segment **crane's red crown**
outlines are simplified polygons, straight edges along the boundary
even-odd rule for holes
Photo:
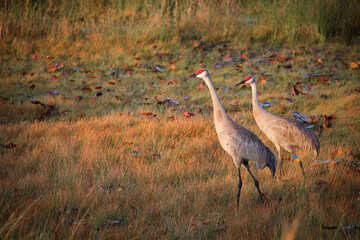
[[[253,77],[249,75],[244,78],[245,81],[248,81]]]
[[[196,71],[196,75],[198,75],[205,71],[205,69],[203,68],[201,68]]]

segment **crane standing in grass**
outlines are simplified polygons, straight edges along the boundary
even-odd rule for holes
[[[237,198],[237,206],[239,205],[239,201],[242,182],[240,170],[241,166],[245,167],[252,178],[253,179],[261,200],[263,203],[263,200],[258,181],[250,170],[249,161],[253,161],[256,168],[261,169],[269,167],[273,177],[276,171],[277,161],[276,157],[272,150],[265,146],[259,138],[252,132],[238,125],[229,117],[221,103],[213,85],[209,74],[206,69],[200,68],[196,72],[184,80],[194,77],[203,79],[210,91],[214,109],[215,128],[221,145],[228,154],[232,156],[234,164],[235,164],[238,170],[238,174],[239,180]]]
[[[278,152],[279,168],[279,180],[281,180],[281,170],[282,166],[281,153],[281,147],[282,147],[293,155],[294,159],[298,162],[301,168],[304,177],[305,179],[305,172],[301,161],[294,153],[294,148],[297,147],[301,148],[305,150],[312,150],[317,158],[320,148],[320,143],[317,137],[314,133],[309,130],[302,127],[297,123],[291,121],[282,117],[276,115],[265,110],[260,104],[258,100],[257,93],[257,87],[255,79],[252,75],[249,75],[244,78],[244,80],[236,85],[237,86],[241,84],[250,84],[252,91],[252,96],[253,114],[256,122],[259,127],[264,133],[274,144]]]

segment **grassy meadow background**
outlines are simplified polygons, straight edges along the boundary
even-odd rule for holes
[[[301,1],[292,0],[164,1],[147,0],[37,1],[3,0],[0,6],[0,239],[308,239],[354,239],[360,235],[360,98],[359,94],[360,84],[360,4],[357,0]],[[201,67],[207,68],[225,108],[234,121],[256,133],[268,147],[277,150],[256,125],[251,111],[251,92],[249,87],[233,87],[248,74],[253,73],[257,78],[260,102],[269,104],[268,110],[282,116],[296,119],[316,133],[322,143],[318,159],[300,149],[296,154],[304,161],[307,178],[303,181],[300,169],[293,160],[284,159],[284,183],[272,178],[268,169],[254,172],[259,181],[266,203],[261,204],[251,178],[242,170],[243,185],[239,209],[236,208],[237,172],[231,159],[220,146],[215,132],[210,94],[200,79],[181,80]],[[182,111],[194,113],[187,118]]]

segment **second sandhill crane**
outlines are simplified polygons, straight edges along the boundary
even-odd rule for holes
[[[259,194],[262,202],[263,200],[258,181],[251,172],[249,162],[252,161],[257,169],[269,168],[273,176],[275,175],[277,160],[275,155],[272,150],[265,146],[261,140],[252,132],[238,125],[229,117],[221,103],[213,85],[209,74],[206,69],[200,68],[196,72],[184,80],[194,77],[203,79],[210,91],[214,109],[214,115],[215,127],[219,141],[222,147],[232,158],[238,170],[238,174],[239,180],[237,198],[237,206],[239,205],[239,201],[242,182],[240,170],[241,166],[245,167],[252,178]]]
[[[282,117],[276,115],[272,113],[265,110],[260,104],[258,100],[257,93],[257,85],[253,75],[249,75],[244,78],[244,80],[236,85],[237,86],[241,84],[250,84],[252,91],[252,98],[253,114],[256,122],[259,127],[264,133],[274,144],[278,152],[279,168],[279,180],[281,180],[282,163],[281,156],[281,147],[283,148],[292,154],[294,159],[298,162],[301,168],[303,176],[305,177],[305,173],[302,162],[294,153],[294,148],[298,147],[305,150],[312,150],[317,158],[320,150],[320,143],[317,137],[314,133],[307,129],[300,126],[299,124]]]

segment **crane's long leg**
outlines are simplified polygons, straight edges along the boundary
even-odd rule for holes
[[[240,194],[242,186],[242,182],[240,170],[240,167],[238,167],[238,171],[239,181],[238,186],[237,201],[237,209],[239,205]]]
[[[301,168],[304,179],[306,177],[305,174],[305,173],[302,162],[303,161],[299,160],[298,156],[297,158],[297,154],[296,156],[293,152],[292,154],[294,158],[298,163]]]
[[[260,197],[262,203],[264,203],[261,191],[260,190],[259,183],[257,179],[255,178],[250,169],[250,167],[248,163],[249,162],[244,162],[243,164],[248,171],[251,177],[253,178],[255,186],[256,187]]]
[[[278,145],[276,145],[276,146],[278,153],[278,159],[279,167],[278,165],[279,171],[279,175],[278,180],[281,181],[282,179],[282,164],[283,164],[281,156],[281,147]]]

